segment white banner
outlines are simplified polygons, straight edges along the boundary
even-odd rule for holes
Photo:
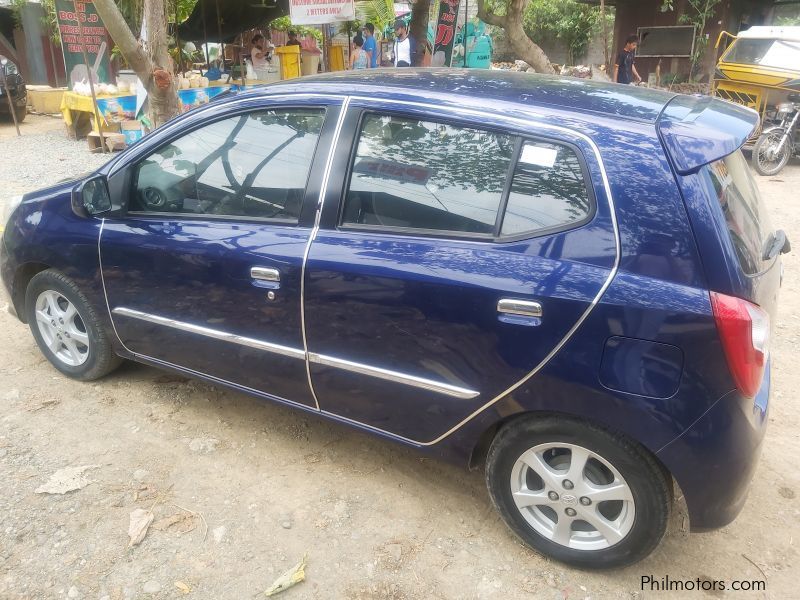
[[[290,20],[293,25],[318,25],[330,23],[355,20],[354,0],[290,0]]]

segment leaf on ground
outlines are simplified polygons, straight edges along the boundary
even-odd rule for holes
[[[159,519],[152,524],[152,528],[159,531],[165,531],[169,530],[181,533],[188,533],[196,528],[195,515],[191,513],[184,512],[178,513]]]
[[[59,470],[54,473],[47,482],[34,491],[38,494],[64,494],[72,491],[81,489],[92,482],[88,478],[85,473],[87,470],[99,468],[99,465],[86,465],[75,467],[67,467]]]
[[[188,594],[192,591],[190,586],[185,583],[182,581],[176,581],[175,580],[174,585],[180,592],[184,594]]]
[[[142,542],[146,535],[149,527],[155,517],[152,511],[139,508],[130,513],[130,521],[128,534],[130,539],[128,546],[130,547],[135,546]]]
[[[307,554],[305,554],[299,563],[284,573],[274,581],[272,585],[264,592],[265,596],[269,597],[280,593],[305,580],[305,570],[307,563]]]

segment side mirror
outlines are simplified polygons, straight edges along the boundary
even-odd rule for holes
[[[73,212],[78,216],[83,218],[87,218],[107,212],[112,209],[112,205],[107,183],[105,176],[98,175],[85,180],[75,187],[72,194],[71,204]]]

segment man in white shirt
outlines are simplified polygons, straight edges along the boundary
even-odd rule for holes
[[[417,53],[417,49],[414,39],[408,35],[408,28],[403,20],[399,19],[395,22],[395,36],[393,56],[394,67],[412,67],[415,63],[415,57]]]

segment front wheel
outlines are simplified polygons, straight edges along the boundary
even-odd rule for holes
[[[547,416],[527,418],[512,423],[500,431],[493,442],[487,458],[486,477],[492,501],[508,526],[530,547],[559,561],[585,568],[610,568],[631,564],[647,556],[659,543],[665,532],[669,515],[670,497],[665,477],[654,459],[643,450],[622,436],[580,421]]]
[[[122,361],[114,352],[109,338],[98,315],[74,282],[55,270],[46,270],[34,276],[27,287],[25,307],[28,324],[41,351],[54,367],[64,374],[72,378],[86,381],[100,378],[115,369]]]
[[[784,130],[772,130],[761,134],[758,139],[752,151],[752,164],[755,170],[762,176],[773,176],[780,172],[788,162],[792,151],[792,139],[786,139],[783,144],[782,148],[778,152],[778,147],[785,134]]]

